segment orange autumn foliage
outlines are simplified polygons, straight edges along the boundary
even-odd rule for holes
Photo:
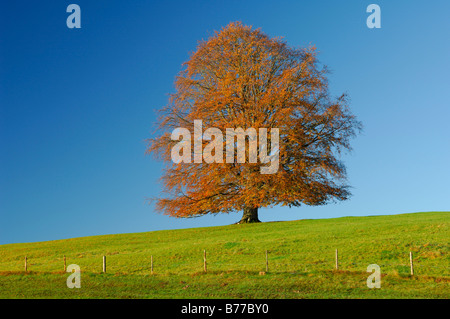
[[[225,27],[206,40],[200,41],[196,50],[185,63],[175,82],[176,92],[170,96],[169,104],[162,109],[157,137],[148,139],[147,153],[151,153],[166,163],[162,179],[166,196],[156,199],[156,208],[168,215],[178,217],[193,217],[207,214],[226,213],[243,210],[244,218],[240,222],[257,221],[257,208],[279,205],[299,206],[303,204],[310,205],[322,205],[334,200],[346,200],[350,194],[346,181],[345,165],[336,157],[344,150],[351,150],[350,140],[361,128],[361,124],[350,111],[346,94],[333,99],[329,94],[326,67],[319,65],[315,48],[291,48],[282,39],[269,37],[260,30],[234,22]],[[260,166],[264,163],[204,163],[173,163],[171,159],[171,149],[178,141],[171,140],[171,132],[179,126],[194,132],[193,121],[201,118],[204,127],[213,127],[225,132],[226,128],[279,128],[279,170],[274,174],[260,174]]]

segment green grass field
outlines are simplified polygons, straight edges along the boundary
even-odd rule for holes
[[[428,212],[396,215],[289,221],[161,231],[88,237],[35,243],[0,245],[0,298],[260,298],[450,298],[449,230],[450,212]],[[67,264],[78,264],[81,269],[81,288],[67,289],[66,280],[70,273],[64,272],[63,255],[67,257]],[[378,264],[381,268],[381,289],[369,289],[366,284],[368,264]],[[409,254],[412,250],[414,259],[414,276],[410,275]],[[107,257],[107,273],[102,273],[102,255]],[[339,270],[335,270],[335,249],[339,250]],[[207,251],[207,273],[203,269],[203,250]],[[154,259],[154,274],[150,273],[150,255]],[[28,272],[24,271],[24,256],[28,259]],[[266,250],[268,250],[268,272],[266,272]]]

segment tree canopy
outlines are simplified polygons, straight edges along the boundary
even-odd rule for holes
[[[175,81],[175,92],[171,94],[167,105],[161,109],[156,137],[148,139],[147,151],[166,163],[162,178],[165,196],[156,198],[156,208],[168,215],[178,217],[192,217],[210,214],[244,211],[244,215],[240,222],[258,222],[258,208],[279,205],[286,206],[321,205],[334,201],[347,200],[350,195],[349,187],[346,183],[346,169],[340,158],[340,152],[351,150],[350,140],[361,130],[361,124],[351,112],[346,93],[334,98],[329,92],[326,67],[318,63],[316,47],[298,48],[291,47],[281,38],[271,38],[260,30],[235,21],[199,43],[196,50],[184,64]],[[261,168],[269,165],[261,160],[251,162],[249,150],[245,154],[246,162],[239,162],[236,150],[232,163],[225,161],[227,141],[221,141],[218,137],[200,140],[202,149],[223,143],[222,148],[214,148],[213,155],[225,160],[212,162],[202,159],[198,162],[173,162],[172,150],[180,141],[171,139],[175,128],[184,128],[195,136],[194,120],[202,120],[202,129],[214,127],[223,132],[228,128],[257,129],[263,128],[271,132],[278,128],[279,140],[277,147],[268,150],[268,154],[277,155],[279,160],[276,172],[262,175]],[[195,158],[195,137],[191,142],[190,154],[182,154]],[[273,135],[268,134],[267,141],[273,143]],[[250,137],[246,135],[246,141],[250,143]],[[258,147],[258,154],[264,150]]]

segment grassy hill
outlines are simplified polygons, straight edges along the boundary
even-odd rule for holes
[[[98,236],[32,243],[0,245],[0,298],[364,298],[450,298],[449,232],[450,212],[428,212],[385,216],[355,217],[263,223]],[[67,257],[67,264],[78,264],[81,269],[81,289],[68,289],[65,282],[69,274],[64,272],[63,256]],[[381,289],[369,289],[366,284],[367,277],[371,274],[366,271],[369,264],[378,264],[382,270]],[[409,255],[412,250],[414,259],[414,276],[410,276]],[[102,255],[107,257],[107,273],[102,273]],[[339,250],[339,270],[335,269],[335,249]],[[207,274],[203,269],[203,251],[207,252]],[[150,274],[150,261],[152,255],[154,262],[154,273]],[[28,259],[28,272],[24,272],[24,256]],[[268,272],[266,272],[266,250],[268,250]]]

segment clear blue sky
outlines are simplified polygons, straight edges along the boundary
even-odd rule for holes
[[[283,36],[291,46],[315,44],[320,52],[320,60],[331,68],[330,87],[333,94],[350,93],[352,110],[364,124],[364,133],[353,140],[354,152],[343,156],[354,196],[348,201],[319,207],[275,208],[262,210],[259,217],[262,221],[392,214],[423,211],[450,210],[450,1],[444,1],[220,1],[41,1],[3,1],[1,5],[0,30],[0,244],[41,241],[84,236],[230,224],[240,219],[241,213],[186,219],[177,219],[155,213],[144,198],[158,195],[163,190],[159,181],[162,164],[145,155],[145,139],[151,137],[156,111],[166,103],[168,93],[173,92],[174,77],[199,40],[235,20],[258,27],[271,36]],[[381,6],[381,29],[368,29],[366,8],[371,2]],[[74,2],[81,7],[81,29],[68,29],[66,7]]]

